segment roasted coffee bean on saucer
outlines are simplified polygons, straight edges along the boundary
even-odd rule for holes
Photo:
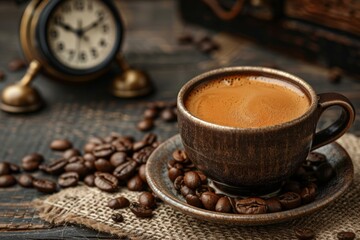
[[[241,199],[236,201],[236,206],[235,204],[236,210],[237,212],[243,214],[262,214],[267,212],[267,205],[265,200],[257,197],[248,197],[250,198]]]

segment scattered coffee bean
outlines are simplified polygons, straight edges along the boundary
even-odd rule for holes
[[[278,197],[279,200],[283,208],[287,210],[296,208],[297,207],[301,205],[301,198],[299,194],[294,192],[286,192]]]
[[[129,178],[134,175],[135,172],[138,165],[134,160],[130,160],[130,161],[124,163],[115,168],[114,172],[113,170],[113,174],[117,179],[121,180],[125,180]]]
[[[94,161],[85,161],[84,163],[84,167],[85,166],[87,170],[86,172],[94,172],[96,170],[95,163]]]
[[[147,160],[153,151],[155,149],[152,147],[148,146],[140,150],[139,151],[134,153],[133,158],[137,163],[142,164],[147,162]]]
[[[10,187],[16,184],[16,178],[11,175],[1,175],[0,178],[0,188],[5,188]]]
[[[141,131],[147,131],[151,130],[154,126],[154,121],[152,119],[148,118],[147,118],[145,119],[144,119],[137,124],[137,129]]]
[[[97,145],[98,144],[92,143],[88,143],[84,145],[83,149],[85,153],[92,153],[94,149]]]
[[[74,157],[70,159],[68,164],[64,168],[66,172],[76,172],[79,176],[81,178],[85,176],[88,172],[88,168],[85,166],[85,162],[82,157],[74,156],[76,157]],[[71,161],[72,160],[74,161]]]
[[[117,178],[112,175],[108,173],[97,173],[96,175],[95,173],[95,178],[94,183],[96,187],[103,191],[108,192],[113,192],[117,190],[118,186],[118,182]]]
[[[64,187],[62,188],[72,187],[77,185],[79,180],[79,174],[75,172],[66,172],[59,176],[58,182],[59,186]]]
[[[29,174],[23,174],[19,176],[17,182],[18,182],[20,186],[27,188],[29,188],[33,187],[33,180],[34,178]]]
[[[133,151],[137,152],[138,151],[142,149],[148,145],[148,143],[144,141],[137,141],[139,142],[135,142],[133,145]]]
[[[45,171],[45,172],[50,174],[55,175],[61,174],[64,170],[65,166],[67,165],[68,161],[67,159],[61,158],[63,159],[59,159],[49,165],[40,165],[39,168],[41,170]]]
[[[92,153],[86,153],[83,157],[84,160],[87,161],[91,162],[95,162],[96,158]]]
[[[65,139],[59,139],[52,141],[50,145],[50,147],[52,150],[59,151],[64,151],[69,149],[72,148],[72,143],[69,141]]]
[[[282,207],[280,201],[275,197],[267,199],[266,198],[267,211],[270,213],[278,212],[282,211]]]
[[[146,175],[146,171],[145,173],[146,168],[146,164],[142,164],[139,168],[138,172],[139,176],[140,177],[142,181],[147,182]]]
[[[136,175],[130,179],[127,183],[127,188],[131,191],[141,191],[143,189],[144,185],[144,183],[138,175]]]
[[[115,213],[111,215],[111,219],[115,222],[123,222],[124,220],[123,215],[119,213]]]
[[[180,169],[174,168],[172,168],[168,170],[168,174],[169,178],[173,183],[177,177],[183,174],[183,173]]]
[[[180,191],[181,188],[184,183],[183,176],[179,176],[175,179],[174,184],[174,188],[178,191]]]
[[[150,108],[145,110],[143,115],[145,119],[147,118],[154,119],[158,116],[158,112],[157,109],[154,108]]]
[[[317,193],[317,186],[313,183],[309,183],[307,186],[302,189],[300,193],[301,199],[303,204],[306,204],[311,202],[314,201]]]
[[[19,166],[17,164],[13,163],[9,163],[10,167],[11,173],[19,173],[21,171]]]
[[[49,180],[41,179],[34,179],[33,182],[33,186],[40,192],[47,193],[49,194],[53,193],[57,191],[57,187],[55,182]]]
[[[316,179],[321,183],[325,183],[329,181],[335,174],[335,172],[332,166],[327,162],[325,162],[318,166],[318,167],[315,173]]]
[[[128,199],[122,196],[119,197],[114,199],[111,199],[108,203],[108,207],[112,208],[113,209],[119,209],[127,207],[131,204],[130,203]]]
[[[22,158],[22,162],[21,167],[26,171],[34,171],[38,169],[40,165],[44,160],[44,158],[41,154],[37,153],[31,153],[33,154],[26,155],[26,156]]]
[[[115,167],[116,167],[122,164],[127,161],[127,154],[124,152],[115,152],[115,153],[111,155],[110,159],[110,163]]]
[[[135,202],[132,202],[130,205],[130,209],[134,214],[136,217],[145,218],[149,218],[153,216],[153,212],[151,208],[148,208]]]
[[[113,146],[110,144],[103,144],[95,147],[92,153],[97,158],[105,158],[109,157],[113,154],[115,150]]]
[[[262,214],[267,212],[267,208],[266,201],[260,198],[254,197],[250,197],[252,198],[248,198],[237,200],[235,204],[236,210],[238,213],[245,214]]]
[[[330,82],[331,83],[336,84],[340,83],[342,78],[343,72],[341,68],[335,67],[330,69],[328,78]]]
[[[315,238],[315,234],[314,231],[308,228],[298,228],[294,230],[295,234],[295,236],[298,238],[296,239],[303,240],[310,240]]]
[[[198,196],[191,194],[187,194],[185,198],[187,203],[192,206],[200,208],[204,208],[203,207],[202,201],[199,198]]]
[[[182,163],[186,162],[187,158],[187,156],[184,150],[177,150],[173,152],[172,157],[173,157],[175,161]]]
[[[169,108],[164,109],[161,113],[161,119],[165,121],[166,122],[173,122],[177,120],[177,116],[174,112],[173,109]]]
[[[186,172],[184,176],[184,181],[185,185],[192,189],[195,189],[201,186],[201,179],[198,173],[194,171],[188,171],[190,172]]]
[[[26,67],[26,64],[24,60],[19,58],[16,58],[9,62],[8,67],[9,70],[13,72],[18,71]]]
[[[69,159],[75,156],[80,156],[81,154],[79,150],[77,149],[70,149],[66,150],[63,154],[63,156],[65,159]]]
[[[221,197],[220,197],[215,206],[215,211],[217,212],[228,213],[232,212],[232,208],[229,198],[225,196]]]
[[[192,195],[196,195],[195,191],[191,189],[185,185],[183,185],[182,187],[181,185],[180,191],[182,195],[183,196],[185,197],[190,194]]]
[[[355,239],[356,235],[354,232],[346,231],[342,231],[337,234],[337,238],[340,240],[351,240]]]
[[[202,203],[205,208],[205,209],[209,210],[214,211],[217,203],[219,199],[219,196],[216,194],[212,192],[204,192],[203,194],[202,192],[200,199]]]
[[[133,148],[133,144],[131,140],[124,138],[120,138],[122,139],[117,139],[116,141],[112,142],[112,144],[114,147],[116,151],[121,152],[131,152]]]
[[[95,167],[98,171],[103,172],[107,172],[109,173],[113,172],[114,168],[114,167],[108,160],[101,158],[100,158],[95,161]]]
[[[156,204],[155,198],[153,194],[149,192],[144,192],[140,194],[138,198],[139,202],[139,204],[148,208],[154,208]]]
[[[102,138],[94,136],[93,136],[88,139],[88,143],[92,143],[96,145],[99,145],[104,143],[104,140]]]
[[[92,173],[91,175],[87,175],[84,179],[84,183],[88,186],[90,187],[94,187],[95,186],[94,179],[95,181],[95,177]]]
[[[7,175],[11,173],[10,164],[7,162],[0,162],[0,176],[5,175]]]

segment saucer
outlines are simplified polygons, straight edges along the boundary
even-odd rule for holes
[[[342,195],[352,182],[354,173],[353,166],[351,159],[345,150],[338,143],[331,143],[315,151],[325,154],[329,162],[336,171],[336,175],[327,183],[318,187],[318,194],[315,200],[310,203],[294,209],[274,213],[258,214],[245,214],[223,213],[216,212],[194,207],[186,203],[182,195],[176,192],[167,174],[167,163],[172,157],[172,153],[177,149],[183,149],[183,147],[180,135],[176,135],[169,139],[162,144],[152,153],[147,162],[146,170],[147,180],[148,184],[157,196],[171,207],[183,213],[202,220],[226,224],[249,225],[263,225],[292,220],[319,211]]]

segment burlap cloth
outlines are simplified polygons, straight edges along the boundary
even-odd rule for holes
[[[39,212],[41,218],[54,224],[74,223],[83,225],[96,230],[111,233],[120,236],[127,236],[133,239],[253,239],[295,239],[293,229],[297,227],[309,227],[315,231],[318,239],[336,239],[336,234],[343,230],[356,232],[358,239],[360,235],[360,139],[350,134],[346,134],[338,142],[347,150],[353,161],[355,170],[354,183],[346,193],[332,204],[323,210],[312,215],[288,222],[273,225],[253,227],[229,226],[203,222],[174,210],[169,206],[163,203],[156,209],[154,218],[148,219],[138,219],[131,213],[129,209],[113,210],[106,206],[109,199],[122,195],[133,201],[137,201],[138,192],[131,192],[124,189],[117,193],[113,194],[104,193],[96,189],[83,186],[67,189],[43,199],[36,199],[34,203]],[[124,217],[124,223],[114,223],[110,217],[115,211],[122,213]]]

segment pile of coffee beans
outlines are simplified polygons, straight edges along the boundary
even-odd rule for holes
[[[207,54],[211,54],[211,53],[220,49],[220,45],[216,42],[209,36],[205,35],[198,39],[194,39],[196,38],[189,32],[184,32],[182,35],[178,36],[178,43],[181,45],[193,45],[201,52]]]
[[[318,190],[318,186],[327,182],[334,176],[335,172],[333,168],[328,162],[325,155],[315,152],[310,153],[307,158],[294,176],[284,184],[281,190],[277,196],[269,198],[256,197],[240,198],[236,198],[221,194],[216,193],[214,189],[208,184],[208,180],[205,174],[195,168],[195,167],[183,150],[177,150],[173,152],[172,158],[168,162],[168,177],[173,183],[174,188],[184,197],[187,203],[193,206],[206,209],[212,211],[227,213],[248,214],[260,214],[278,212],[296,208],[302,205],[307,204],[315,200]]]
[[[164,122],[173,122],[177,121],[177,113],[176,102],[175,102],[156,101],[158,102],[152,102],[147,105],[147,107],[143,113],[143,119],[139,122],[137,124],[137,129],[141,131],[148,131],[154,128],[155,124],[155,120],[159,118]]]
[[[146,181],[145,170],[147,160],[151,153],[158,147],[159,143],[155,134],[151,133],[146,134],[140,141],[136,141],[132,136],[124,136],[117,133],[113,133],[104,138],[96,137],[91,137],[83,148],[83,155],[80,150],[75,148],[71,142],[65,139],[58,139],[51,142],[50,147],[53,151],[62,152],[62,156],[55,160],[46,164],[44,156],[38,153],[32,153],[22,157],[21,166],[8,162],[0,162],[0,188],[4,188],[14,186],[17,182],[21,186],[27,188],[34,188],[41,192],[49,194],[56,192],[61,188],[65,188],[77,186],[81,180],[89,187],[96,187],[102,191],[109,192],[116,192],[122,187],[126,187],[131,191],[149,191]],[[154,214],[152,212],[156,205],[154,196],[149,192],[143,192],[139,197],[139,202],[130,203],[126,198],[114,200],[109,206],[114,209],[125,207],[129,207],[134,214],[139,217],[150,217]],[[50,179],[35,177],[28,173],[40,170],[46,174],[57,177],[57,181]],[[21,173],[17,178],[13,175]]]

